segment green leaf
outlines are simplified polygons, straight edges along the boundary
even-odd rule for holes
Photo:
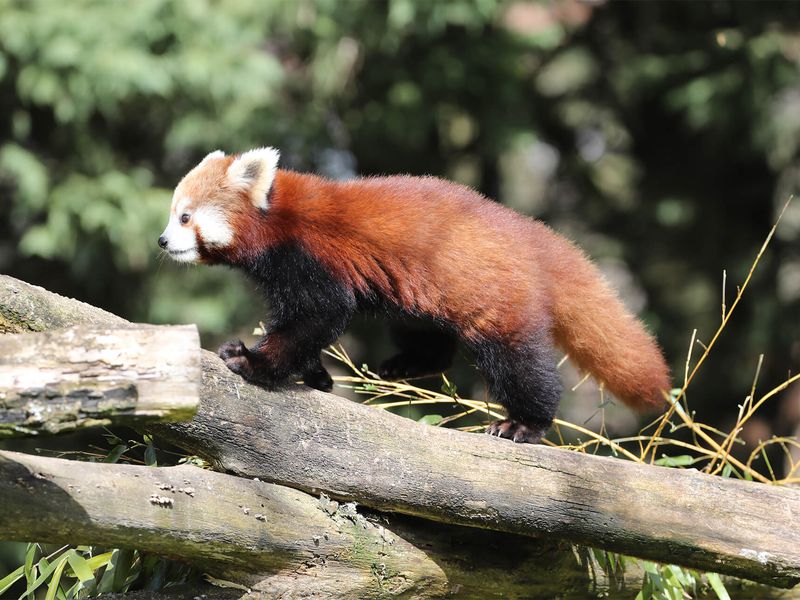
[[[447,379],[443,377],[443,383],[441,389],[442,393],[450,396],[455,398],[457,391],[457,386],[451,382]]]
[[[58,591],[63,570],[68,560],[69,553],[66,553],[59,557],[53,564],[54,568],[45,598],[45,600],[54,600],[57,591]]]
[[[94,571],[108,564],[112,557],[114,551],[110,551],[105,553],[92,557],[86,560],[87,566],[93,571]]]
[[[443,417],[437,414],[431,414],[421,417],[417,422],[429,425],[436,425],[442,421]]]
[[[119,556],[114,574],[113,588],[115,592],[123,592],[129,574],[130,574],[135,554],[133,550],[123,549],[119,551]]]
[[[673,467],[685,467],[693,464],[695,460],[692,456],[688,455],[673,456],[675,457],[664,456],[653,463],[660,466]]]
[[[65,597],[67,600],[71,600],[78,597],[79,591],[83,589],[84,584],[80,581],[76,581],[65,593]],[[83,597],[88,597],[85,593]]]
[[[716,594],[719,600],[730,600],[730,597],[719,575],[715,573],[707,573],[706,577],[709,583]]]
[[[128,446],[124,444],[119,444],[113,448],[109,454],[104,458],[102,462],[107,463],[116,463],[121,457],[128,449]]]
[[[107,566],[97,587],[97,594],[110,593],[113,591],[114,577],[120,550],[113,550],[107,562]]]
[[[21,566],[15,570],[2,579],[0,579],[0,596],[7,590],[15,583],[24,576],[24,566]]]
[[[37,564],[39,575],[32,584],[28,585],[26,592],[21,595],[20,599],[30,594],[40,587],[50,576],[56,566],[56,562],[49,563],[47,559],[43,557]]]
[[[32,584],[37,574],[33,568],[33,560],[39,544],[31,543],[27,545],[24,567],[24,571],[27,584],[26,588]]]
[[[147,445],[144,454],[144,461],[147,466],[158,466],[157,459],[156,450],[153,444],[152,439],[147,440]]]
[[[124,441],[114,433],[106,428],[105,430],[107,433],[102,434],[106,441],[110,445],[114,445],[119,444]]]
[[[69,564],[75,576],[82,582],[90,581],[94,579],[94,575],[86,560],[74,550],[70,550],[67,554]]]

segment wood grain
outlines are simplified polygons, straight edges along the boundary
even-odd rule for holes
[[[115,423],[136,426],[159,421],[190,419],[197,407],[201,374],[199,336],[195,326],[161,326],[143,325],[112,329],[81,326],[46,332],[0,336],[0,437],[59,433],[85,427]]]

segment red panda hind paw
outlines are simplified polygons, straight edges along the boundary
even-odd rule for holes
[[[332,391],[333,387],[333,380],[329,373],[324,368],[321,367],[307,372],[303,375],[303,383],[307,386],[321,391],[328,392]]]
[[[486,430],[487,435],[495,436],[512,440],[517,443],[538,443],[544,435],[546,429],[530,427],[520,422],[509,419],[493,421]]]

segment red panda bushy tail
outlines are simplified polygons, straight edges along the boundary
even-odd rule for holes
[[[557,237],[552,240],[553,251],[547,253],[553,284],[554,337],[556,342],[579,368],[589,372],[616,397],[632,408],[639,410],[651,410],[661,408],[665,403],[663,394],[671,388],[668,366],[655,340],[644,327],[624,306],[614,291],[609,287],[600,271],[578,249],[565,239]]]

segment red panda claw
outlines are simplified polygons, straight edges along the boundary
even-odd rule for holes
[[[493,436],[509,439],[517,443],[538,443],[545,433],[546,429],[532,427],[511,419],[505,419],[492,422],[487,429],[486,433]]]

